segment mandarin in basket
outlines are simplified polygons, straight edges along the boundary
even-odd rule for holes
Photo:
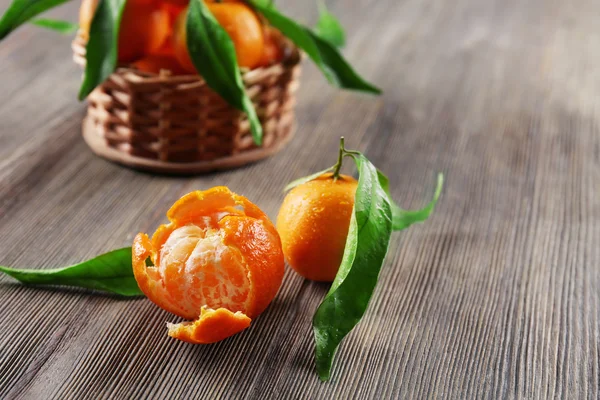
[[[262,66],[268,66],[276,63],[280,61],[283,57],[283,52],[278,38],[282,34],[273,28],[269,27],[265,27],[264,34],[265,42],[260,64]]]
[[[214,1],[204,1],[217,21],[225,30],[233,42],[239,66],[252,69],[260,65],[262,59],[264,47],[264,37],[262,25],[256,13],[247,5],[240,1],[229,0],[220,2]],[[197,73],[187,51],[186,31],[187,7],[178,17],[175,23],[173,39],[173,44],[176,56],[181,65],[190,73]]]
[[[279,236],[274,226],[260,209],[244,197],[235,194],[225,187],[217,187],[209,190],[189,193],[176,202],[167,213],[170,223],[159,227],[151,239],[144,232],[137,235],[133,244],[133,266],[134,274],[140,288],[148,298],[162,308],[183,318],[195,321],[168,325],[170,336],[191,343],[213,343],[235,334],[248,327],[252,319],[258,316],[274,298],[281,284],[284,272],[284,260]]]
[[[168,4],[174,5],[180,7],[184,7],[188,5],[190,0],[164,0],[165,3]]]
[[[187,48],[187,35],[186,31],[187,7],[182,11],[181,11],[175,20],[173,29],[172,40],[172,45],[173,51],[177,60],[183,69],[192,74],[197,74],[196,69],[189,55]]]
[[[169,71],[172,75],[182,75],[187,73],[179,64],[176,59],[169,55],[155,54],[157,55],[149,55],[137,61],[132,64],[135,68],[141,71],[150,73],[155,74],[159,74],[161,70],[165,70]]]
[[[119,62],[129,62],[141,57],[146,54],[152,53],[162,45],[168,37],[171,23],[168,10],[161,7],[160,1],[150,0],[127,0],[122,16],[119,35]],[[83,0],[79,10],[79,29],[84,38],[88,39],[91,24],[100,0]]]
[[[173,44],[174,40],[173,38],[175,23],[178,17],[186,7],[188,2],[186,1],[184,5],[180,5],[176,3],[170,2],[161,2],[161,8],[165,11],[168,16],[170,29],[169,32],[169,36],[160,49],[152,53],[152,55],[156,55],[169,56],[177,61],[175,57],[175,53]]]
[[[188,5],[188,1],[184,1],[186,2],[183,4],[179,4],[175,2],[165,2],[162,4],[162,8],[166,11],[169,17],[171,25],[173,26],[178,16],[186,9]]]
[[[121,20],[118,45],[118,58],[120,62],[131,62],[141,58],[146,55],[154,53],[162,47],[170,35],[171,29],[170,19],[167,11],[158,4],[151,2],[136,0],[130,0],[126,2]]]
[[[341,264],[353,210],[355,193],[357,188],[358,182],[350,176],[340,175],[336,180],[330,172],[318,178],[300,185],[291,190],[284,199],[277,218],[277,226],[282,242],[283,250],[286,259],[292,268],[300,275],[310,280],[332,282]]]

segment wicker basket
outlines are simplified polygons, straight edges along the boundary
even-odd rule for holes
[[[190,174],[237,167],[269,156],[281,149],[291,138],[294,132],[294,120],[295,92],[299,84],[300,66],[300,54],[296,48],[282,40],[286,56],[283,62],[271,66],[243,72],[243,78],[247,91],[255,106],[264,130],[263,144],[260,148],[253,144],[248,120],[243,113],[233,108],[208,87],[199,75],[171,76],[164,70],[157,76],[122,66],[88,96],[88,112],[83,124],[83,135],[86,142],[96,154],[126,166],[156,172]],[[73,43],[74,61],[80,65],[85,66],[85,39],[79,34]]]

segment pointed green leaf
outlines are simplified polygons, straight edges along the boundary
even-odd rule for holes
[[[334,15],[330,13],[325,4],[324,1],[319,1],[319,19],[315,27],[314,32],[315,34],[339,48],[345,47],[345,32],[340,22]]]
[[[434,210],[441,193],[443,187],[444,177],[442,173],[438,174],[436,189],[432,200],[423,208],[419,210],[405,210],[401,208],[395,203],[391,197],[389,186],[389,178],[380,171],[378,171],[378,178],[390,201],[393,214],[393,227],[394,231],[399,231],[407,228],[413,224],[427,220]]]
[[[273,0],[254,0],[257,4],[263,7],[266,7],[275,8],[275,1]]]
[[[109,292],[125,296],[144,296],[134,277],[132,266],[132,256],[131,247],[127,247],[104,254],[90,260],[71,266],[63,268],[42,270],[18,269],[0,266],[0,271],[5,273],[25,284],[38,285],[58,285],[78,287]]]
[[[27,22],[36,16],[48,10],[67,2],[68,0],[13,0],[9,7],[5,12],[0,20],[0,40],[4,39],[4,38],[21,25]]]
[[[322,380],[328,380],[335,352],[341,341],[358,323],[364,314],[374,290],[388,249],[392,231],[392,212],[388,198],[378,179],[376,168],[362,155],[353,155],[359,171],[359,179],[355,199],[355,203],[341,266],[327,295],[319,307],[313,319],[313,326],[316,344],[316,358],[317,372]]]
[[[360,77],[342,56],[335,47],[327,41],[321,38],[307,28],[297,23],[291,19],[285,16],[272,7],[267,7],[254,0],[249,1],[273,26],[279,30],[298,47],[305,52],[322,72],[331,84],[340,88],[347,89],[357,90],[375,94],[380,94],[381,90]]]
[[[298,186],[313,180],[326,173],[329,172],[333,171],[334,167],[331,167],[324,170],[318,172],[314,174],[301,178],[298,179],[291,182],[284,188],[284,192],[286,192]]]
[[[117,65],[118,57],[118,40],[120,23],[126,0],[103,0],[99,2],[90,29],[89,39],[86,48],[86,64],[83,81],[79,93],[79,99],[81,100],[87,97],[95,88],[106,80],[114,71]]]
[[[311,36],[319,51],[324,67],[327,70],[326,75],[330,76],[330,81],[336,86],[343,89],[349,89],[362,91],[374,94],[382,94],[381,90],[372,84],[363,79],[341,55],[334,45],[314,34],[310,30],[306,29],[307,34]]]
[[[78,29],[78,24],[72,23],[68,21],[41,18],[30,21],[32,24],[43,28],[55,31],[61,34],[67,35],[75,33]]]
[[[216,20],[202,0],[191,0],[186,25],[186,39],[189,53],[193,63],[197,70],[209,86],[233,107],[247,114],[254,142],[259,146],[262,142],[262,127],[253,105],[246,92],[237,60],[233,42],[227,33]]]

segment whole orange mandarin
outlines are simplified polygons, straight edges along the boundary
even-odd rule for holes
[[[253,68],[259,65],[263,54],[264,42],[263,30],[262,25],[258,17],[251,8],[242,2],[211,2],[207,4],[209,9],[213,14],[218,22],[225,30],[233,41],[239,66],[249,68]]]
[[[221,2],[209,1],[204,1],[217,21],[225,30],[233,42],[239,66],[252,69],[260,65],[263,56],[264,44],[264,37],[262,25],[258,17],[251,8],[241,1],[230,0]],[[175,23],[173,39],[173,45],[177,59],[188,72],[195,73],[195,69],[188,53],[186,34],[187,7],[179,16]]]
[[[156,13],[161,4],[160,0],[127,0],[121,21],[121,31],[124,32],[123,37],[123,41],[128,40],[136,40],[138,39],[125,37],[132,33],[132,29],[123,27],[123,21],[126,20],[125,24],[129,27],[131,20],[136,19],[132,16],[140,13],[141,21],[137,24],[142,24],[148,22],[148,13],[153,21],[148,28],[150,30],[157,30],[156,34],[154,39],[163,40],[166,38],[160,39],[165,28],[164,19],[164,15],[152,15],[152,10]],[[82,0],[79,10],[79,28],[85,38],[89,38],[90,27],[98,6],[99,0]],[[144,33],[144,37],[149,36]],[[150,42],[150,46],[155,45]]]
[[[146,55],[154,53],[162,47],[171,33],[170,18],[166,10],[161,7],[152,3],[141,2],[137,1],[127,1],[123,13],[119,30],[118,51],[118,60],[121,62],[132,62]]]
[[[350,176],[340,175],[336,181],[332,173],[327,173],[316,179],[298,186],[291,190],[285,198],[279,212],[277,220],[277,228],[281,237],[284,255],[291,267],[300,275],[310,280],[332,282],[335,277],[341,263],[354,205],[354,198],[358,182]]]
[[[183,318],[196,321],[169,325],[169,336],[193,343],[214,343],[247,328],[251,320],[260,314],[274,298],[281,284],[284,272],[284,260],[279,236],[274,226],[260,209],[244,197],[235,194],[225,187],[216,187],[205,191],[198,191],[187,194],[175,203],[167,213],[170,224],[160,226],[151,239],[144,233],[137,234],[133,246],[133,271],[139,286],[149,299],[162,308]]]
[[[198,73],[189,55],[187,48],[187,37],[186,26],[187,12],[188,8],[187,7],[181,11],[175,20],[173,29],[172,42],[172,47],[177,60],[183,69],[189,73],[194,74]]]

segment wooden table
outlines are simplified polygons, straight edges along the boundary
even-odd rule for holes
[[[249,197],[275,219],[285,183],[335,163],[339,135],[345,135],[349,146],[365,152],[393,181],[393,196],[406,207],[419,207],[433,192],[435,174],[442,170],[448,179],[438,209],[427,223],[394,235],[377,290],[364,319],[340,347],[330,383],[320,383],[314,370],[311,318],[328,287],[303,280],[288,269],[277,300],[244,333],[212,346],[194,346],[167,338],[165,322],[177,320],[145,299],[129,300],[77,290],[39,289],[22,286],[0,276],[0,398],[319,398],[442,398],[598,399],[600,395],[600,71],[598,60],[600,4],[595,0],[507,0],[385,0],[377,1],[340,0],[327,2],[349,30],[345,53],[361,72],[386,90],[380,98],[332,90],[312,65],[307,63],[299,96],[297,136],[284,152],[246,168],[194,178],[157,177],[123,168],[93,156],[79,135],[85,106],[75,100],[81,72],[70,60],[69,39],[31,27],[22,28],[0,45],[0,264],[19,267],[48,268],[78,262],[105,251],[130,244],[137,231],[152,232],[164,219],[171,202],[190,191],[223,184]],[[316,20],[316,7],[310,2],[279,1],[287,13],[310,22]],[[52,13],[58,17],[76,19],[76,3]]]

